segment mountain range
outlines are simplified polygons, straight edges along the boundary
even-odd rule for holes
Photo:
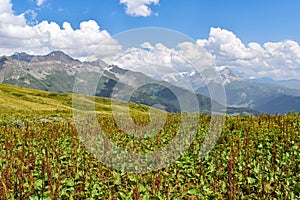
[[[216,67],[215,70],[219,75],[219,80],[211,73],[212,69],[208,68],[201,71],[194,70],[182,73],[167,73],[163,74],[158,78],[161,80],[166,81],[178,86],[183,85],[182,82],[188,82],[196,93],[210,97],[209,88],[215,85],[223,85],[226,95],[226,105],[232,107],[249,107],[262,113],[281,114],[292,112],[300,112],[300,80],[293,79],[291,80],[275,80],[268,78],[256,78],[248,76],[237,71],[234,71],[227,67]]]
[[[77,77],[80,72],[98,73],[102,74],[95,91],[95,96],[119,98],[114,93],[119,86],[119,91],[123,91],[119,100],[126,100],[156,107],[171,112],[178,112],[182,111],[179,99],[183,99],[194,95],[195,90],[199,106],[199,110],[210,114],[212,105],[222,113],[225,107],[215,100],[211,100],[209,94],[207,85],[221,85],[225,88],[227,99],[227,103],[226,108],[228,113],[257,113],[261,112],[272,113],[285,113],[293,111],[300,112],[300,90],[297,88],[298,80],[282,81],[267,80],[244,77],[228,68],[217,68],[222,80],[217,81],[212,77],[210,80],[210,70],[202,71],[201,74],[197,71],[186,72],[175,74],[167,73],[154,77],[148,74],[123,69],[115,65],[108,65],[104,62],[100,60],[91,62],[82,62],[67,55],[60,51],[54,51],[46,55],[30,55],[26,53],[16,53],[10,56],[4,56],[0,57],[0,83],[13,85],[35,89],[63,93],[71,93],[73,92]],[[192,87],[194,91],[190,91],[189,88],[184,88],[183,81],[187,81]],[[189,109],[183,111],[193,112],[196,105],[190,105]],[[125,96],[126,91],[133,91],[130,97]],[[203,73],[206,77],[206,81],[202,81]]]
[[[178,99],[185,99],[194,95],[191,91],[173,85],[164,81],[158,81],[140,72],[135,72],[123,69],[115,65],[108,65],[102,61],[82,62],[71,57],[60,51],[54,51],[46,55],[29,55],[25,53],[16,53],[10,56],[4,56],[0,57],[0,83],[47,91],[62,93],[70,93],[74,92],[74,85],[78,80],[78,74],[83,72],[93,74],[97,73],[102,75],[97,83],[97,87],[94,94],[96,96],[121,99],[156,107],[169,112],[179,112],[183,111],[190,112],[198,111],[195,106],[199,105],[199,111],[210,113],[212,105],[220,112],[224,112],[225,107],[205,96],[200,94],[195,95],[197,102],[194,102],[183,110]],[[227,107],[227,113],[240,113],[244,112],[251,113],[256,113],[252,109],[246,108],[241,108]],[[115,95],[116,91],[123,91],[119,97]],[[128,98],[126,92],[135,91]]]

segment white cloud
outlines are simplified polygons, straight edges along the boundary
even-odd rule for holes
[[[230,59],[249,59],[253,57],[254,56],[251,51],[248,50],[239,38],[237,38],[235,34],[227,30],[218,28],[211,28],[209,38],[208,40],[198,40],[197,42],[200,46],[204,47],[208,47],[210,52],[211,52],[217,56],[222,57],[226,57]]]
[[[91,20],[80,23],[80,28],[74,29],[69,22],[64,22],[61,28],[56,22],[43,21],[39,23],[35,22],[36,13],[30,10],[20,15],[15,15],[12,9],[12,5],[11,0],[0,0],[0,55],[10,55],[16,52],[26,52],[32,54],[45,54],[53,50],[61,50],[73,57],[82,59],[87,58],[104,58],[108,61],[115,60],[116,64],[131,69],[139,67],[139,71],[147,72],[154,71],[161,72],[163,66],[163,70],[174,70],[180,72],[186,70],[190,70],[186,66],[187,60],[197,63],[199,68],[211,65],[215,62],[219,66],[226,66],[245,73],[251,76],[261,77],[265,76],[277,79],[286,79],[293,78],[300,79],[300,47],[297,42],[289,40],[277,42],[267,42],[263,44],[252,42],[248,44],[244,44],[234,33],[224,29],[218,28],[211,28],[208,39],[201,39],[197,40],[196,44],[189,42],[179,43],[176,49],[169,48],[160,43],[151,45],[150,41],[141,44],[141,48],[131,48],[126,51],[124,56],[118,57],[113,55],[119,55],[122,48],[118,42],[114,40],[106,30],[102,30],[96,21]],[[148,6],[150,3],[158,4],[160,0],[120,0],[120,2],[126,4],[127,8],[127,12],[133,15],[146,16],[152,12]],[[145,10],[138,8],[146,6]],[[30,21],[26,15],[29,15]],[[136,63],[140,65],[133,65]]]
[[[151,51],[147,50],[149,49],[133,48],[129,48],[127,49],[123,52],[112,57],[108,58],[104,60],[110,64],[115,64],[119,66],[127,69],[131,69],[131,70],[143,72],[149,75],[154,75],[157,73],[163,68],[167,69],[169,66],[170,70],[172,66],[172,56],[170,51],[164,50],[156,47],[160,45],[156,45],[154,48],[153,46]]]
[[[37,0],[37,6],[41,6],[46,0]]]
[[[9,55],[15,52],[25,52],[35,54],[43,54],[53,50],[61,50],[74,57],[79,58],[86,57],[91,54],[98,44],[108,39],[112,40],[110,34],[105,30],[101,30],[97,22],[91,20],[80,23],[80,28],[74,30],[68,22],[63,23],[62,29],[57,23],[44,21],[30,26],[26,20],[25,13],[17,16],[14,13],[12,9],[12,5],[10,0],[2,0],[0,4],[0,45],[0,55]],[[121,49],[116,42],[110,44],[113,44],[117,47],[111,48],[110,54],[114,50]],[[108,55],[107,49],[103,49],[106,55]],[[98,53],[100,52],[98,48]],[[35,14],[31,12],[31,14]]]
[[[298,43],[290,40],[278,42],[268,42],[262,45],[253,42],[246,45],[233,33],[227,30],[218,28],[211,28],[210,34],[208,39],[198,40],[197,44],[215,56],[215,61],[218,66],[226,66],[243,72],[252,76],[260,77],[265,76],[277,79],[284,79],[295,78],[300,79],[300,48]]]
[[[201,71],[206,68],[213,66],[213,56],[202,49],[199,45],[189,42],[179,43],[176,49],[168,47],[161,43],[152,44],[149,42],[145,42],[140,46],[143,48],[129,48],[123,52],[116,55],[112,57],[103,59],[109,64],[114,64],[119,66],[130,70],[142,72],[152,77],[161,77],[165,73],[174,73],[191,72],[195,70]]]
[[[121,5],[122,4],[125,4],[126,8],[125,13],[132,16],[141,16],[145,17],[149,16],[154,13],[153,12],[149,6],[150,5],[152,4],[157,5],[159,2],[159,0],[120,0]]]
[[[154,48],[150,42],[143,42],[145,43],[141,44],[141,47],[145,49],[153,50]]]
[[[214,60],[215,59],[213,55],[210,53],[206,51],[200,46],[194,43],[190,42],[185,42],[178,44],[178,46],[179,49],[178,54],[188,61],[193,63],[194,67],[195,67],[200,71],[204,68],[211,67],[215,65]]]
[[[94,49],[93,50],[90,54],[90,56],[86,59],[88,60],[92,60],[103,59],[108,57],[112,57],[121,52],[122,51],[122,47],[117,41],[112,38],[108,38],[96,44]]]
[[[12,4],[11,4],[10,0],[3,0],[1,1],[0,2],[0,13],[6,13],[10,12],[12,8]]]

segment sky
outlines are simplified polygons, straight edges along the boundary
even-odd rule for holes
[[[13,0],[13,9],[16,14],[20,14],[32,9],[37,14],[35,20],[40,23],[42,20],[53,21],[61,26],[66,21],[72,24],[72,27],[79,28],[80,22],[92,19],[96,21],[102,29],[108,30],[112,36],[128,29],[143,27],[161,27],[173,29],[181,32],[195,39],[208,37],[210,27],[220,27],[232,31],[236,34],[246,43],[255,41],[261,43],[271,41],[278,41],[290,39],[300,42],[299,36],[300,28],[300,14],[299,10],[300,4],[299,0],[245,0],[241,1],[237,0],[146,0],[87,0],[82,1],[42,0]],[[146,10],[138,9],[139,4],[130,6],[132,2],[138,2],[142,5],[145,1]]]
[[[98,55],[109,57],[115,55],[121,50],[122,46],[118,41],[114,40],[114,36],[131,29],[147,27],[159,27],[174,30],[185,35],[195,42],[187,44],[178,45],[176,52],[192,59],[196,56],[187,53],[195,52],[200,47],[206,51],[209,59],[213,59],[217,66],[224,66],[243,71],[253,76],[264,77],[270,77],[276,79],[288,79],[293,78],[300,79],[300,19],[300,1],[296,0],[216,0],[86,0],[82,1],[54,0],[0,0],[0,55],[9,55],[19,51],[23,51],[33,54],[44,54],[53,50],[61,50],[76,58],[83,59],[89,55],[99,41],[107,39],[108,43],[104,49]],[[155,44],[151,44],[147,46],[154,51],[163,46]],[[143,56],[145,49],[137,49]],[[169,51],[174,51],[169,47],[163,47]],[[153,59],[156,55],[148,55]],[[184,42],[178,40],[179,44]]]

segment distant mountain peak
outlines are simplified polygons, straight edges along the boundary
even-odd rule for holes
[[[125,69],[123,69],[121,68],[116,65],[109,65],[108,69],[107,70],[111,72],[118,73],[123,75],[129,71]]]
[[[70,57],[62,51],[53,51],[46,55],[47,56],[54,56],[52,57],[59,56],[66,56]]]
[[[15,52],[12,56],[18,57],[25,56],[31,56],[25,52]]]
[[[6,61],[10,59],[6,56],[1,56],[0,58],[0,62]]]
[[[8,58],[10,58],[14,60],[24,61],[27,62],[31,62],[32,60],[35,56],[27,54],[28,53],[23,52],[19,53],[20,52],[17,52],[15,53]]]
[[[24,52],[17,52],[10,56],[9,57],[10,59],[22,61],[29,62],[37,61],[35,62],[43,61],[54,60],[58,60],[63,62],[70,61],[78,61],[61,51],[53,51],[46,55],[30,55]]]
[[[0,59],[0,70],[2,67],[5,63],[5,62],[9,60],[9,58],[5,56],[1,56]]]
[[[68,55],[61,51],[53,51],[51,52],[45,56],[44,57],[56,60],[67,61],[65,60],[74,61],[76,60],[74,59]]]
[[[85,61],[82,63],[90,64],[95,66],[99,66],[104,68],[108,66],[108,64],[107,64],[103,61],[99,59],[100,60],[90,61]]]

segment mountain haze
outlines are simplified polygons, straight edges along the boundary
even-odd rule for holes
[[[200,72],[196,71],[174,74],[162,74],[160,79],[179,86],[183,81],[187,81],[197,93],[210,97],[208,86],[212,87],[215,85],[223,85],[226,95],[226,100],[227,106],[236,107],[248,107],[261,112],[271,113],[273,114],[277,113],[281,114],[291,112],[300,112],[300,106],[298,102],[300,98],[300,80],[287,80],[277,81],[270,79],[261,79],[247,76],[238,72],[232,70],[226,67],[216,67],[216,71],[220,74],[220,79],[215,79],[211,72],[212,69],[207,69]]]

